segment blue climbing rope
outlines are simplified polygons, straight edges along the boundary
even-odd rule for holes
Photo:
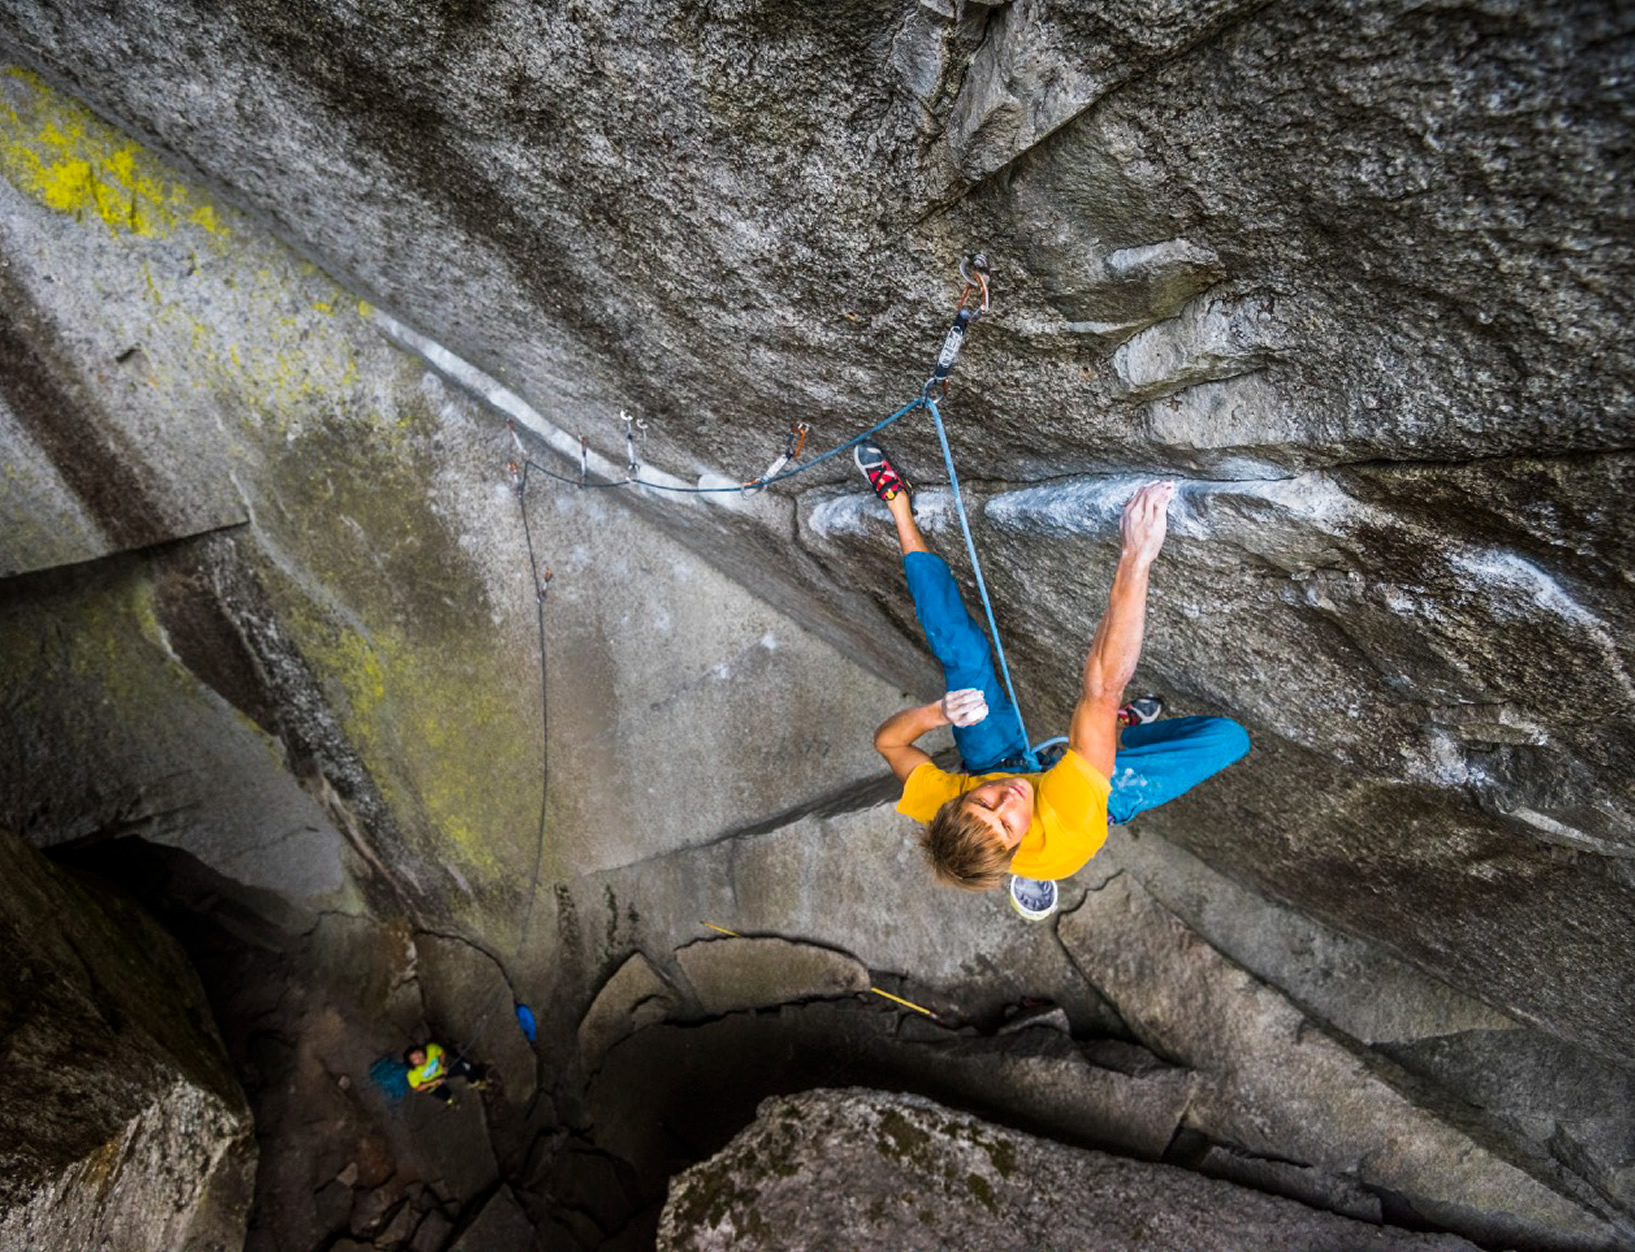
[[[680,494],[748,493],[782,481],[827,462],[922,408],[930,414],[939,441],[961,530],[1005,687],[1016,714],[1024,743],[1028,742],[1028,731],[1020,707],[972,534],[954,459],[939,406],[931,396],[932,389],[947,377],[939,361],[940,374],[934,375],[921,395],[861,433],[811,459],[775,475],[736,486],[707,487],[674,485],[651,482],[634,474],[620,480],[591,481],[560,474],[528,458],[519,468],[524,478],[532,471],[576,488],[597,489],[639,486]],[[1029,773],[1039,770],[1038,752],[1051,744],[1047,741],[1024,749],[1023,759]],[[534,560],[530,537],[530,562]]]
[[[1023,744],[1030,742],[1014,687],[971,531],[945,426],[938,406],[927,393],[920,399],[931,415],[942,451],[955,507],[971,564],[976,587],[981,600],[1002,677],[1022,734]],[[1023,756],[1028,772],[1038,772],[1039,763],[1035,747],[1026,747]]]
[[[531,459],[524,462],[526,468],[559,482],[578,488],[589,489],[604,489],[636,486],[678,494],[747,494],[786,480],[826,462],[847,451],[927,404],[929,400],[923,396],[915,399],[865,431],[817,456],[772,476],[729,486],[685,486],[655,482],[633,475],[625,478],[596,481],[575,478],[555,472]]]
[[[922,408],[930,413],[939,441],[960,526],[1004,683],[1026,746],[1028,736],[972,534],[944,421],[933,395],[940,388],[945,398],[949,377],[971,326],[988,310],[987,261],[980,253],[961,261],[960,274],[966,285],[933,371],[919,396],[861,433],[789,469],[735,486],[685,486],[655,482],[639,477],[631,419],[626,417],[627,477],[593,482],[588,477],[588,448],[581,436],[581,474],[577,480],[524,457],[520,470],[513,462],[512,473],[524,480],[528,472],[537,472],[553,480],[586,490],[637,486],[678,494],[746,494],[786,480],[825,463]],[[1055,741],[1023,748],[1023,760],[1029,772],[1039,770],[1038,752]],[[787,463],[798,446],[792,436],[781,462]],[[521,445],[512,424],[512,436],[520,451]],[[980,293],[980,303],[967,303]],[[534,559],[530,540],[530,562]]]

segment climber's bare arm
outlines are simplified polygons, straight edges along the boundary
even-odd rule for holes
[[[924,705],[903,709],[889,718],[875,731],[874,746],[900,780],[906,781],[915,768],[931,759],[927,753],[914,745],[916,740],[931,730],[950,723],[941,700]]]
[[[1133,677],[1143,641],[1150,567],[1161,549],[1167,530],[1167,508],[1176,488],[1172,482],[1160,482],[1140,488],[1126,504],[1120,526],[1124,546],[1115,572],[1108,608],[1097,629],[1084,665],[1082,692],[1069,725],[1069,746],[1097,771],[1111,778],[1118,744],[1117,714],[1126,688]]]

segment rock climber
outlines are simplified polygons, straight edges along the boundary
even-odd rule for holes
[[[422,1045],[411,1046],[404,1053],[404,1063],[408,1066],[407,1081],[411,1090],[432,1095],[451,1107],[455,1105],[455,1099],[445,1082],[450,1078],[460,1078],[479,1090],[487,1084],[482,1070],[458,1055],[450,1062],[443,1047],[435,1042],[429,1041]]]
[[[1133,492],[1119,522],[1123,544],[1106,610],[1090,645],[1063,755],[1049,770],[1029,773],[1024,755],[1028,747],[1019,716],[996,676],[989,640],[969,614],[947,564],[929,550],[914,518],[911,487],[877,443],[860,442],[853,456],[875,493],[886,505],[897,530],[908,588],[929,646],[944,670],[946,694],[939,700],[899,711],[877,729],[874,744],[904,786],[897,810],[927,825],[919,841],[939,881],[975,892],[998,887],[1009,870],[1011,904],[1025,917],[1039,921],[1056,911],[1057,881],[1074,875],[1105,843],[1109,822],[1123,824],[1139,813],[1173,799],[1247,754],[1250,744],[1244,728],[1224,717],[1186,717],[1159,721],[1163,702],[1150,695],[1125,704],[1123,692],[1133,677],[1143,640],[1150,569],[1165,540],[1173,482],[1153,482]],[[950,724],[964,771],[943,772],[915,742],[929,731]]]

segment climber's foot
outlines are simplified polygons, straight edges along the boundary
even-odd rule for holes
[[[880,445],[870,440],[865,440],[854,448],[854,460],[867,479],[871,488],[880,500],[889,503],[900,495],[912,496],[912,487],[893,465]]]
[[[1118,712],[1118,723],[1120,727],[1145,724],[1160,719],[1164,710],[1163,698],[1154,694],[1149,694],[1138,697],[1121,707]]]

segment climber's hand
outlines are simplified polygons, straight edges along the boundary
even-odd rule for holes
[[[942,711],[952,725],[963,728],[975,725],[986,719],[989,710],[983,693],[980,689],[966,688],[947,692],[942,699]]]
[[[1125,506],[1120,525],[1124,554],[1126,558],[1150,564],[1158,555],[1167,533],[1167,508],[1177,489],[1173,480],[1149,483],[1135,492]]]

